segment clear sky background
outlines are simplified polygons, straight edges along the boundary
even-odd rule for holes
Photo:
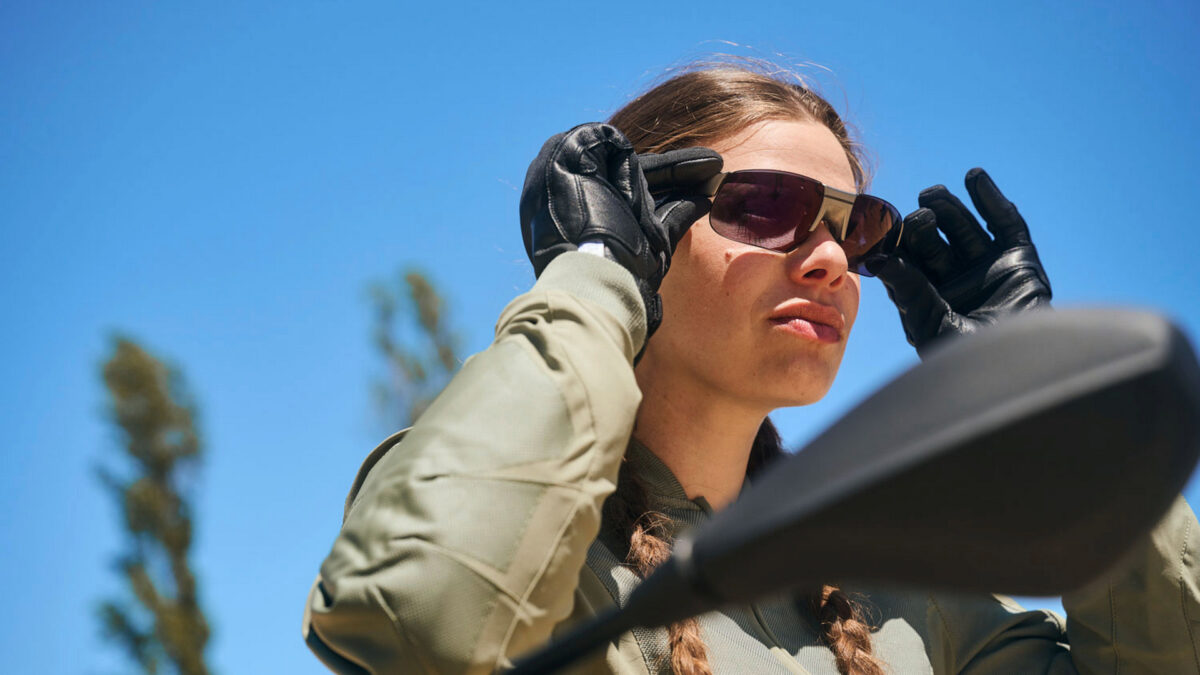
[[[825,3],[761,0],[741,5],[702,1],[667,8],[654,3],[226,3],[194,7],[171,3],[6,2],[0,5],[0,366],[0,422],[6,445],[0,483],[0,576],[5,583],[0,639],[7,673],[108,673],[122,662],[99,638],[93,605],[120,586],[108,563],[119,546],[118,513],[92,474],[96,463],[116,456],[98,371],[114,331],[125,331],[182,368],[200,404],[208,457],[198,495],[196,561],[205,606],[215,623],[211,659],[221,673],[323,673],[301,642],[298,628],[305,594],[339,527],[342,501],[361,459],[386,432],[373,413],[367,383],[381,368],[370,347],[367,283],[417,263],[443,288],[469,353],[486,347],[498,311],[533,282],[518,235],[517,201],[526,166],[547,136],[582,122],[604,118],[673,65],[717,51],[803,65],[857,127],[876,161],[874,192],[911,211],[920,189],[941,181],[959,192],[967,169],[984,166],[1028,220],[1060,305],[1115,304],[1155,308],[1176,317],[1193,336],[1200,334],[1196,158],[1200,156],[1200,6],[1194,2],[998,3]],[[799,445],[888,378],[917,361],[878,282],[866,281],[863,307],[840,377],[825,402],[776,415],[789,442]]]

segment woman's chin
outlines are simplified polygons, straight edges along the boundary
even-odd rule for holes
[[[841,359],[813,358],[789,360],[775,368],[764,369],[752,387],[761,393],[766,393],[780,402],[777,407],[792,407],[812,404],[822,399],[831,388],[838,371]]]
[[[774,406],[775,409],[781,408],[798,407],[810,405],[818,402],[825,396],[825,391],[818,394],[810,394],[801,396],[797,396],[787,399],[782,400],[779,405]]]
[[[810,380],[802,380],[804,387],[795,387],[796,381],[781,383],[776,387],[764,387],[758,391],[759,397],[766,393],[767,403],[772,410],[780,408],[796,407],[810,405],[819,401],[826,395],[832,385],[832,380]]]

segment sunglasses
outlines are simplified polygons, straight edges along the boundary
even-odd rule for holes
[[[731,240],[774,251],[786,253],[803,244],[822,222],[827,223],[832,236],[844,250],[850,270],[864,276],[874,276],[867,268],[867,262],[889,255],[896,249],[904,223],[898,210],[890,203],[874,196],[847,192],[830,187],[813,178],[788,172],[769,170],[745,170],[715,175],[705,187],[705,194],[713,199],[709,219],[715,233]]]

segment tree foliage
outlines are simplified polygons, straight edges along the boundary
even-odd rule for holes
[[[99,470],[101,480],[114,495],[122,513],[126,542],[115,563],[130,592],[102,603],[99,613],[106,637],[118,644],[145,674],[176,672],[182,675],[207,675],[204,650],[209,637],[209,625],[198,603],[196,580],[189,559],[193,530],[190,488],[202,458],[202,443],[195,425],[196,412],[179,371],[169,368],[129,338],[115,338],[111,357],[103,364],[102,373],[108,393],[108,413],[119,433],[122,456],[118,471],[106,466]]]
[[[401,274],[396,284],[375,283],[370,286],[370,298],[373,309],[372,335],[374,344],[385,363],[385,375],[375,380],[373,387],[376,401],[384,417],[393,428],[409,427],[431,403],[461,364],[457,355],[459,339],[449,327],[445,301],[430,280],[421,271],[410,268]]]

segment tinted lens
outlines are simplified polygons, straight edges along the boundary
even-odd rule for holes
[[[849,268],[865,276],[875,276],[867,270],[864,261],[872,257],[888,255],[894,251],[899,237],[901,217],[896,208],[884,200],[868,195],[858,195],[850,212],[845,241],[842,245],[847,257]]]
[[[800,175],[762,170],[730,173],[721,185],[713,200],[710,219],[713,229],[722,236],[740,242],[778,251],[788,251],[808,236],[808,229],[819,212],[824,196],[824,186],[817,181]]]

